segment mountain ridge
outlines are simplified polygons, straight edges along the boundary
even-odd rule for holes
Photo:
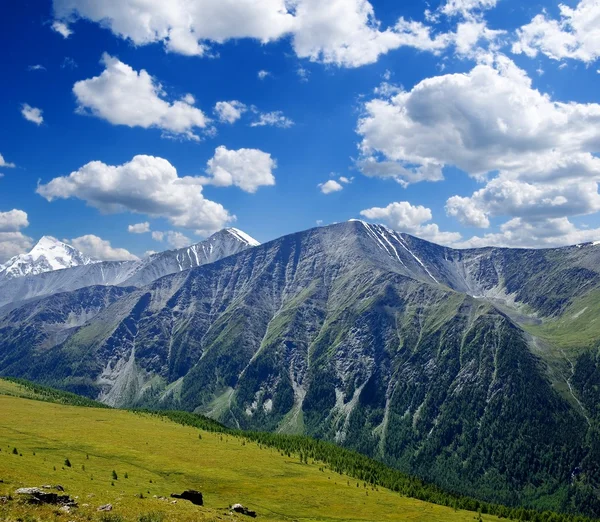
[[[51,236],[43,236],[29,253],[16,255],[0,266],[0,280],[39,274],[47,272],[100,262],[84,254],[75,248]]]
[[[160,252],[138,261],[103,261],[59,270],[49,270],[39,274],[2,280],[0,274],[0,313],[18,297],[18,302],[34,298],[96,285],[142,286],[151,282],[155,279],[165,275],[217,260],[247,248],[260,244],[244,232],[232,228],[228,228],[217,232],[205,240],[187,247]]]
[[[513,505],[543,501],[569,510],[575,498],[594,499],[595,471],[589,464],[586,434],[592,433],[581,410],[569,400],[567,359],[543,348],[534,349],[518,314],[533,322],[552,322],[597,290],[599,274],[591,269],[600,253],[596,247],[538,251],[493,249],[457,251],[363,222],[349,222],[295,233],[195,268],[160,277],[150,284],[108,297],[109,286],[90,289],[99,305],[84,322],[69,330],[63,341],[43,350],[48,325],[62,322],[43,298],[16,308],[0,319],[0,336],[5,340],[0,355],[0,373],[40,381],[98,398],[111,405],[175,408],[204,412],[232,426],[314,435],[347,446],[454,490]],[[64,310],[80,310],[83,289],[61,294]],[[582,485],[570,479],[575,469],[581,469]],[[501,303],[512,312],[507,314],[495,303]],[[579,396],[575,378],[572,394]]]

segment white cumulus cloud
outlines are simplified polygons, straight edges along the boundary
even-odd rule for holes
[[[329,194],[335,192],[342,191],[343,187],[338,181],[331,179],[323,183],[320,183],[318,186],[323,194]]]
[[[109,241],[92,234],[88,234],[80,237],[65,241],[80,251],[92,258],[107,261],[117,261],[138,260],[139,258],[123,248],[119,248],[113,247]]]
[[[204,198],[201,185],[196,182],[189,184],[190,178],[180,178],[175,168],[166,160],[158,157],[138,155],[129,162],[122,165],[113,166],[97,161],[90,162],[68,176],[59,177],[38,186],[37,192],[49,201],[58,199],[77,198],[104,212],[111,213],[127,211],[157,217],[166,217],[174,226],[197,230],[201,235],[219,230],[235,219],[222,205]]]
[[[288,128],[294,125],[294,122],[283,114],[282,111],[275,111],[271,112],[263,113],[258,112],[258,119],[250,124],[251,127],[270,126],[278,127],[283,128]]]
[[[1,153],[0,155],[0,167],[10,168],[14,168],[15,166],[15,164],[13,163],[7,162],[2,155]]]
[[[247,106],[241,102],[236,100],[230,101],[220,101],[216,103],[214,110],[221,122],[232,124],[241,118],[243,113],[247,111]]]
[[[356,67],[377,61],[380,55],[404,46],[437,53],[450,43],[446,34],[434,35],[432,29],[419,22],[414,22],[401,18],[388,27],[382,27],[370,2],[366,0],[296,0],[292,2],[280,0],[171,0],[167,3],[162,0],[128,0],[99,2],[95,0],[54,0],[55,25],[62,24],[62,28],[70,31],[69,26],[79,18],[90,20],[110,29],[116,36],[131,40],[136,46],[162,42],[167,51],[198,56],[210,54],[210,47],[233,39],[250,38],[267,44],[290,36],[292,48],[298,57],[329,64],[348,67]]]
[[[451,244],[461,239],[461,235],[458,233],[440,231],[439,226],[434,223],[429,223],[433,218],[431,210],[428,208],[420,205],[416,206],[406,201],[394,202],[385,207],[375,207],[361,211],[360,214],[370,220],[381,222],[398,231],[403,232],[434,242],[442,244]]]
[[[0,232],[14,232],[29,226],[28,217],[27,213],[21,210],[15,209],[5,212],[0,212]]]
[[[29,226],[28,216],[26,212],[16,209],[4,212],[0,212],[0,264],[14,256],[28,251],[33,245],[31,238],[24,235],[20,230]]]
[[[207,163],[206,171],[209,177],[196,178],[199,183],[224,187],[229,186],[236,186],[247,192],[254,193],[260,186],[270,186],[275,184],[275,178],[272,171],[278,166],[270,154],[257,149],[246,149],[230,150],[223,146],[219,146],[215,151],[214,155]]]
[[[22,116],[27,120],[34,123],[38,126],[42,124],[44,120],[42,115],[43,111],[41,109],[33,107],[26,103],[22,105],[21,112]]]
[[[58,20],[55,20],[52,24],[52,29],[56,32],[60,34],[65,39],[69,37],[73,32],[66,23]]]
[[[142,222],[144,223],[139,223],[131,225],[128,226],[128,233],[141,234],[150,232],[150,223],[148,222]]]
[[[194,106],[194,97],[186,94],[182,99],[171,102],[166,99],[166,94],[159,82],[144,70],[138,71],[114,57],[104,54],[102,59],[105,69],[99,76],[77,82],[73,88],[78,104],[78,112],[99,117],[115,125],[125,125],[130,127],[159,128],[167,135],[183,137],[194,140],[199,140],[199,136],[195,133],[198,129],[205,129],[210,121],[201,110]]]
[[[405,184],[420,181],[441,179],[441,169],[446,166],[457,167],[486,185],[470,196],[457,195],[448,199],[445,212],[467,226],[489,228],[492,217],[505,217],[534,225],[574,216],[594,213],[600,210],[598,187],[600,179],[600,104],[559,102],[533,88],[530,77],[501,54],[493,64],[479,64],[467,74],[450,74],[423,80],[412,89],[388,98],[379,98],[366,102],[364,116],[359,120],[358,131],[362,138],[360,166],[366,175],[394,178]],[[501,239],[491,233],[486,240]],[[572,231],[564,238],[575,237]]]
[[[448,16],[455,16],[460,15],[467,17],[471,15],[475,12],[490,9],[496,6],[498,0],[447,0],[445,4],[440,8],[441,12]]]
[[[534,17],[530,23],[523,26],[517,30],[517,41],[513,44],[512,51],[517,54],[524,53],[530,57],[534,57],[541,53],[555,60],[561,60],[567,58],[578,60],[587,63],[595,62],[600,56],[600,0],[581,0],[575,8],[563,4],[559,4],[560,18],[557,20],[550,17],[545,12]]]

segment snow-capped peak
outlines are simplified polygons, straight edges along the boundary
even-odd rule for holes
[[[237,239],[244,242],[250,246],[260,246],[260,243],[249,235],[242,231],[236,228],[231,227],[224,230],[230,233]]]
[[[28,275],[34,275],[42,273],[82,265],[99,262],[90,258],[73,247],[50,236],[43,236],[28,254],[21,254],[12,258],[5,264],[0,267],[0,277],[9,278],[21,277]]]

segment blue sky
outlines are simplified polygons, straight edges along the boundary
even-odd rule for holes
[[[236,226],[263,242],[294,231],[353,218],[366,219],[437,242],[460,247],[488,245],[541,247],[600,240],[598,180],[600,176],[600,0],[521,2],[512,0],[384,1],[185,0],[163,1],[26,0],[5,3],[0,20],[3,80],[0,89],[0,262],[29,249],[43,234],[67,240],[86,253],[106,259],[130,257],[191,243],[225,226]]]

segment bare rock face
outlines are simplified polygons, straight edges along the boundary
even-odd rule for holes
[[[182,499],[187,500],[193,503],[194,505],[203,506],[203,496],[201,492],[194,490],[187,490],[180,494],[174,494],[176,493],[171,494],[171,498]]]
[[[45,491],[43,489],[35,487],[27,487],[25,488],[20,488],[15,491],[15,494],[27,497],[27,502],[34,504],[50,504],[74,507],[78,504],[67,495],[60,495],[56,493]]]

